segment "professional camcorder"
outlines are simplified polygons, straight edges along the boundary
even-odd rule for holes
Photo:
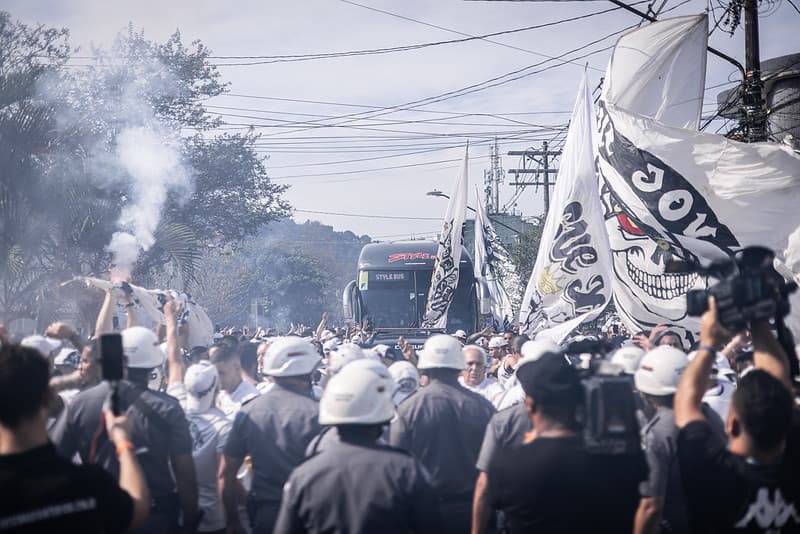
[[[704,290],[692,290],[687,293],[687,315],[692,316],[701,316],[708,308],[708,297],[713,296],[716,300],[719,322],[732,331],[738,331],[746,328],[749,322],[759,320],[768,320],[785,317],[790,311],[788,296],[797,289],[797,284],[786,282],[773,266],[774,258],[773,252],[763,247],[754,246],[741,249],[733,257],[713,262],[707,267],[684,263],[689,268],[682,270],[719,279],[718,283]]]
[[[563,354],[573,360],[575,356],[586,354],[593,355],[588,369],[582,370],[582,383],[584,391],[584,406],[579,412],[583,431],[584,445],[589,452],[594,454],[641,456],[639,425],[636,416],[636,402],[630,377],[620,375],[619,370],[609,364],[601,358],[612,349],[612,345],[605,341],[588,339],[571,343],[562,349]]]

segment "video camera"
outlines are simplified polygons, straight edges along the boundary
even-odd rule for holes
[[[579,413],[579,421],[583,427],[584,444],[589,453],[616,456],[629,455],[634,456],[641,455],[639,425],[636,416],[636,402],[632,382],[629,377],[620,375],[620,370],[610,366],[602,357],[612,350],[613,346],[606,341],[600,340],[586,339],[568,344],[561,350],[564,355],[570,357],[583,354],[593,355],[588,369],[581,370],[582,375],[581,380],[584,391],[584,404]]]
[[[773,319],[785,317],[790,312],[789,295],[797,289],[797,284],[786,282],[773,266],[774,253],[765,247],[754,246],[744,248],[735,253],[733,257],[713,262],[706,268],[694,263],[682,263],[689,267],[683,272],[692,272],[719,279],[718,283],[704,290],[690,290],[687,294],[687,315],[692,316],[701,316],[708,308],[708,297],[712,295],[716,299],[719,323],[732,331],[742,330],[752,321]]]

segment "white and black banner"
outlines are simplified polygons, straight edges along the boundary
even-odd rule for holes
[[[521,300],[521,285],[519,276],[508,252],[500,240],[487,214],[479,193],[476,186],[476,202],[477,206],[475,219],[474,268],[474,273],[476,280],[484,280],[487,285],[492,302],[492,314],[495,322],[499,325],[512,322],[519,308]]]
[[[548,214],[534,268],[527,286],[520,313],[521,332],[539,337],[547,337],[560,344],[580,323],[594,318],[606,307],[611,295],[611,270],[608,239],[603,227],[603,214],[597,187],[594,146],[594,110],[586,74],[584,74],[573,111]]]
[[[422,327],[442,329],[446,327],[448,310],[453,300],[458,283],[462,244],[463,225],[466,213],[468,190],[468,147],[465,152],[463,164],[461,172],[455,183],[452,195],[448,204],[440,237],[435,266],[432,275],[432,281],[429,292]]]
[[[800,198],[800,155],[779,143],[740,143],[721,136],[697,131],[703,95],[707,34],[707,16],[695,16],[664,20],[623,36],[617,44],[609,66],[599,110],[598,166],[605,221],[613,258],[614,303],[621,317],[633,331],[666,324],[682,328],[687,343],[693,341],[699,322],[686,316],[686,294],[690,289],[705,287],[706,281],[693,274],[665,272],[671,259],[689,259],[705,263],[731,254],[745,245],[762,245],[775,251],[780,272],[797,279],[800,272],[800,216],[796,216]],[[796,311],[788,322],[797,327]]]

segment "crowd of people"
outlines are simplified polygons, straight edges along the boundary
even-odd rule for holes
[[[679,333],[665,326],[630,334],[617,324],[582,339],[605,349],[575,355],[547,338],[492,330],[433,334],[419,351],[401,337],[395,346],[375,344],[368,326],[331,327],[326,314],[315,328],[294,324],[288,332],[219,328],[210,346],[191,346],[179,303],[166,299],[163,324],[151,329],[136,323],[135,306],[129,306],[127,327],[120,331],[126,378],[113,382],[103,380],[100,336],[113,333],[113,305],[125,295],[115,288],[107,290],[92,339],[84,339],[65,323],[52,324],[44,333],[17,340],[0,326],[0,532],[201,532],[205,533],[388,532],[560,532],[708,533],[721,532],[800,532],[800,427],[795,386],[786,353],[766,321],[752,323],[745,332],[727,332],[719,323],[713,298],[701,319],[700,343],[688,348]],[[625,378],[637,408],[641,454],[596,453],[586,446],[585,433],[593,406],[581,380],[601,364],[607,373]],[[603,429],[613,436],[616,421],[606,420]]]

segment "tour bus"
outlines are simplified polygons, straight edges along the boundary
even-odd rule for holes
[[[360,325],[367,319],[376,334],[372,344],[384,343],[392,346],[401,334],[415,347],[420,346],[428,336],[439,331],[421,329],[439,243],[431,240],[417,240],[366,244],[359,255],[357,279],[347,285],[343,293],[344,317]],[[469,333],[478,331],[481,313],[488,307],[485,285],[478,283],[474,277],[472,259],[466,249],[462,247],[458,285],[448,313],[446,332],[451,333],[461,329]]]

